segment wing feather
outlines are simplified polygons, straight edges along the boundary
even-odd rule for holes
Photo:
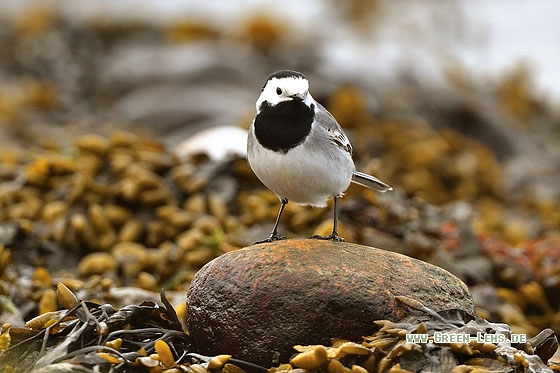
[[[316,102],[315,117],[315,121],[320,127],[326,131],[328,139],[338,146],[340,148],[352,155],[352,147],[346,135],[334,117],[320,104]],[[358,171],[354,171],[351,182],[375,190],[384,192],[385,191],[389,191],[393,189],[391,186],[372,176]]]
[[[358,171],[353,172],[352,182],[354,183],[370,189],[376,190],[381,192],[390,191],[394,189],[388,184],[368,174],[363,173]]]
[[[317,107],[315,111],[315,120],[321,127],[325,129],[330,140],[339,147],[344,150],[351,154],[353,150],[350,142],[341,127],[336,120],[320,103],[316,102]]]

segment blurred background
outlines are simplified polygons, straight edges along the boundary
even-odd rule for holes
[[[433,128],[449,127],[487,144],[510,173],[511,181],[516,186],[530,179],[531,191],[558,198],[558,190],[551,179],[558,170],[558,105],[560,98],[560,54],[557,47],[560,35],[555,17],[558,5],[549,1],[515,1],[506,7],[495,1],[428,1],[424,2],[356,1],[265,2],[246,0],[233,4],[227,1],[84,1],[0,1],[0,15],[3,25],[0,37],[0,131],[3,144],[52,141],[61,144],[83,133],[107,133],[118,128],[156,137],[173,148],[193,134],[215,126],[248,126],[254,113],[254,103],[268,74],[284,67],[301,71],[309,77],[313,94],[327,106],[335,93],[350,87],[369,116],[389,118],[404,117],[421,121]],[[352,112],[344,102],[342,110]],[[243,150],[244,144],[230,147]]]
[[[62,1],[0,0],[0,222],[21,224],[36,239],[23,242],[36,254],[15,259],[47,267],[54,276],[62,262],[47,257],[65,258],[66,270],[77,262],[80,277],[113,274],[114,284],[132,284],[144,289],[185,289],[197,268],[220,253],[246,245],[268,234],[279,203],[252,175],[244,162],[245,134],[255,112],[255,102],[268,74],[280,69],[295,69],[309,77],[312,95],[332,112],[353,141],[357,166],[396,186],[395,192],[379,196],[351,189],[342,204],[342,235],[353,241],[404,252],[450,269],[472,287],[482,316],[518,325],[516,331],[534,334],[546,326],[560,330],[560,187],[560,25],[560,3],[552,1],[429,1],[415,2],[380,0],[320,1],[130,0]],[[330,231],[332,211],[307,209],[289,205],[284,224],[291,237]],[[0,243],[11,249],[22,238],[4,234]],[[217,167],[231,153],[238,160],[233,166]],[[63,256],[68,249],[77,255],[72,260]],[[136,242],[132,248],[120,246],[123,242]],[[102,252],[86,263],[81,259]],[[203,152],[207,160],[194,157]]]

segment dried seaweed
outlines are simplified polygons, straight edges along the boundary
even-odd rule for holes
[[[56,365],[72,366],[80,371],[116,371],[123,370],[130,371],[133,366],[138,371],[148,371],[147,367],[138,364],[138,358],[150,356],[156,352],[155,344],[159,341],[164,341],[171,351],[174,364],[181,364],[188,361],[187,354],[191,349],[190,337],[184,331],[174,310],[162,291],[161,296],[162,304],[147,301],[135,306],[130,305],[118,310],[109,305],[80,301],[76,307],[59,313],[57,318],[45,321],[48,326],[38,331],[33,329],[11,328],[9,333],[27,337],[3,351],[0,355],[0,368],[20,372],[32,370],[49,371]],[[118,348],[110,347],[118,340]],[[27,325],[33,325],[32,319]]]

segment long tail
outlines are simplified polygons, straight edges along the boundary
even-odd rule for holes
[[[353,183],[375,190],[382,192],[394,190],[391,186],[372,176],[358,171],[355,171],[353,174],[352,181]]]

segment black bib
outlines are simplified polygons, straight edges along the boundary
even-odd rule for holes
[[[309,134],[314,117],[314,110],[299,99],[295,99],[282,102],[272,107],[267,101],[263,102],[260,107],[260,112],[256,117],[254,123],[255,136],[261,145],[266,148],[278,152],[286,153],[291,149],[303,142]]]

